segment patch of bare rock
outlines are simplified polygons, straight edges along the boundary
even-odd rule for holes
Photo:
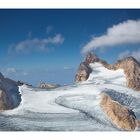
[[[131,131],[135,130],[139,125],[139,120],[137,120],[134,112],[127,107],[123,105],[122,105],[118,102],[113,100],[109,95],[105,93],[101,93],[101,100],[100,105],[103,111],[106,115],[107,117],[112,123],[113,124],[118,128],[121,129]]]
[[[18,87],[17,82],[12,80],[8,78],[5,78],[0,72],[0,111],[2,111],[12,109],[16,107],[20,104],[21,100],[21,95],[20,95]]]

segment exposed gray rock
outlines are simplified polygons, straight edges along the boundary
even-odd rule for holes
[[[5,110],[12,109],[16,107],[20,104],[21,100],[21,95],[19,93],[19,89],[17,84],[18,83],[8,78],[4,78],[4,77],[0,72],[0,111]]]
[[[29,87],[31,87],[33,86],[25,82],[21,81],[17,81],[17,85],[20,86],[25,85]]]
[[[82,62],[79,67],[77,74],[76,73],[75,81],[78,82],[87,80],[89,76],[92,71],[92,69],[90,68],[88,63],[84,62]]]

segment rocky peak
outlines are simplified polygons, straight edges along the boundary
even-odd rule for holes
[[[135,58],[131,57],[127,57],[127,58],[120,60],[116,63],[114,65],[114,69],[124,69],[125,74],[126,76],[127,82],[127,86],[136,90],[140,90],[140,64]]]
[[[88,79],[89,76],[92,71],[92,70],[89,65],[91,63],[98,62],[102,64],[105,68],[112,70],[123,69],[126,76],[127,83],[126,83],[128,87],[133,89],[136,90],[140,90],[140,64],[136,59],[131,56],[123,59],[122,60],[118,60],[115,64],[109,64],[105,61],[97,57],[96,54],[92,53],[88,53],[86,57],[84,62],[80,63],[80,65],[77,72],[75,79],[76,82],[84,81]]]
[[[92,71],[92,70],[89,65],[89,64],[85,62],[81,62],[83,63],[80,63],[80,65],[78,69],[77,73],[75,77],[75,82],[86,81],[87,80],[89,76]]]
[[[127,66],[129,62],[129,65],[131,62],[131,64],[140,66],[140,64],[134,57],[130,56],[130,57],[125,58],[117,61],[114,65],[117,67],[117,65],[121,65],[123,68],[126,64]]]
[[[138,62],[134,57],[130,56],[128,57],[127,57],[121,60],[132,61],[138,63]]]
[[[97,56],[96,54],[92,53],[88,53],[85,59],[85,62],[88,64],[95,62],[98,62],[100,60]]]
[[[87,80],[89,76],[92,71],[92,70],[89,65],[91,63],[99,61],[99,58],[93,53],[88,53],[84,61],[82,62],[81,62],[76,75],[75,78],[75,82],[78,82]]]

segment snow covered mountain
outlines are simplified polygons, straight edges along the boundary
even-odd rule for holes
[[[29,131],[35,130],[42,131],[105,131],[134,130],[139,130],[138,124],[140,117],[140,96],[139,91],[136,91],[127,87],[126,84],[127,83],[126,76],[123,69],[114,70],[110,70],[104,67],[104,65],[98,62],[88,64],[92,71],[89,75],[88,80],[84,81],[72,85],[56,88],[57,89],[48,90],[29,87],[25,85],[19,87],[20,93],[22,99],[20,105],[16,108],[12,110],[5,111],[0,113],[0,131],[12,131],[16,130]],[[103,99],[101,93],[105,93],[111,99],[110,106],[119,106],[119,112],[122,116],[126,116],[127,119],[116,121],[118,118],[115,117],[118,115],[115,111],[112,113],[116,113],[114,120],[113,117],[115,116],[109,116],[112,110],[107,110],[109,113],[106,112],[106,108],[101,104]],[[120,112],[121,110],[126,112]]]
[[[121,60],[119,60],[114,64],[109,64],[105,61],[97,57],[95,54],[89,53],[84,61],[84,62],[81,63],[77,72],[75,79],[76,82],[84,81],[88,79],[89,76],[92,71],[92,69],[90,67],[90,63],[94,63],[97,62],[101,64],[106,68],[110,70],[114,70],[123,69],[124,71],[125,76],[126,80],[126,86],[135,90],[140,91],[140,64],[137,60],[130,56],[130,57],[125,58]]]

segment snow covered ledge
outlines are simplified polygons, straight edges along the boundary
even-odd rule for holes
[[[103,111],[111,122],[116,126],[121,129],[131,131],[136,129],[139,125],[139,123],[140,121],[136,119],[135,113],[127,107],[123,105],[122,105],[118,102],[113,100],[107,93],[103,92],[99,95],[101,95],[101,99],[100,106],[101,107]]]

